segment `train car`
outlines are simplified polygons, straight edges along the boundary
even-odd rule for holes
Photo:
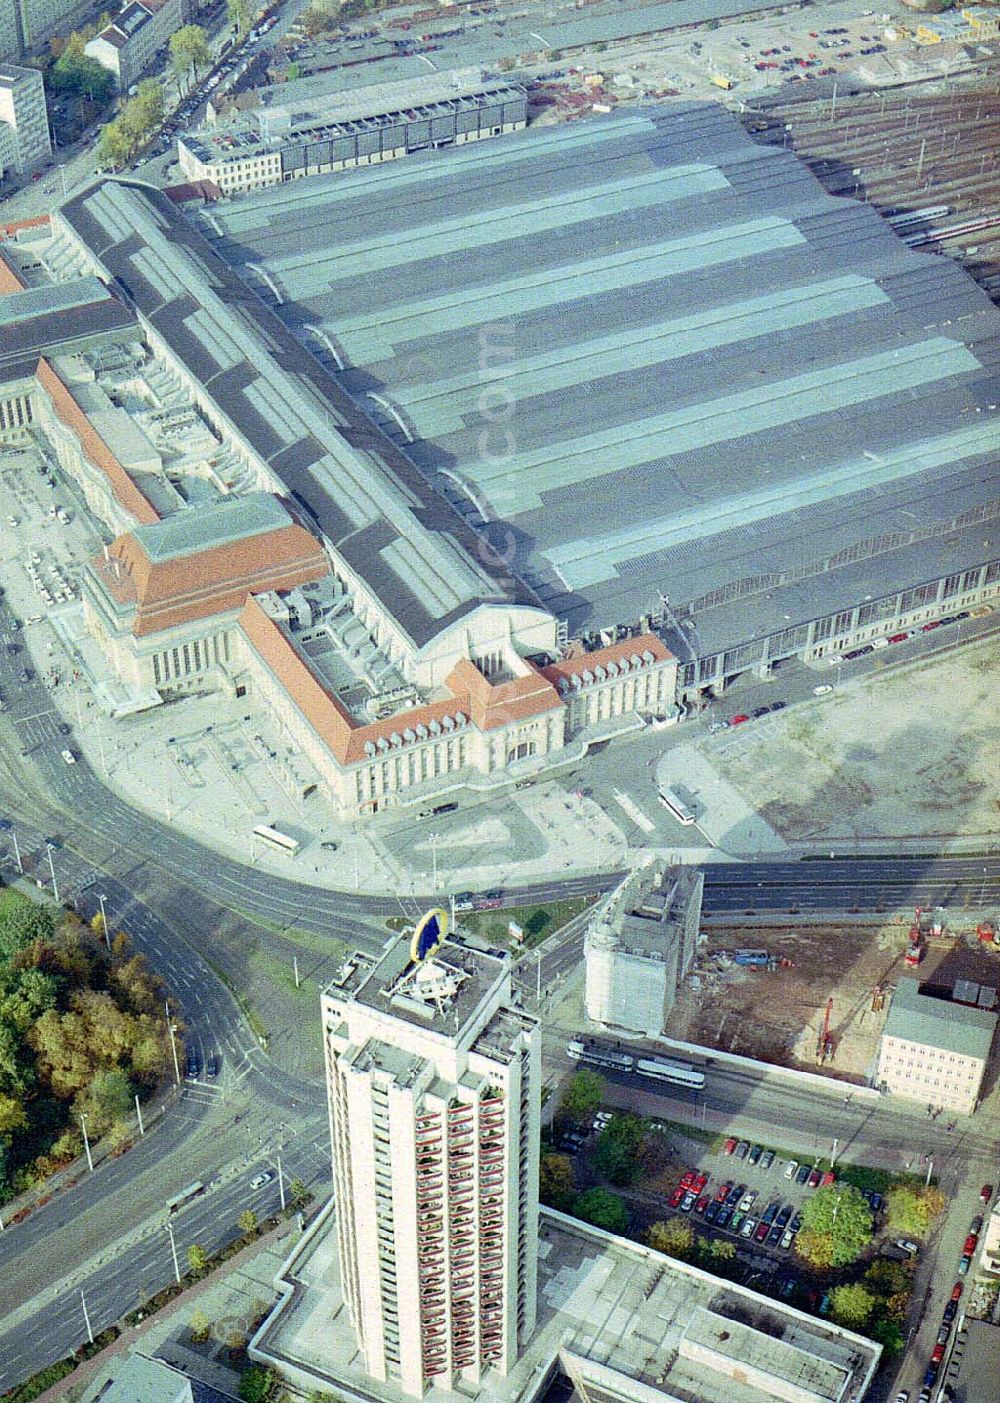
[[[704,1072],[688,1064],[665,1059],[639,1059],[635,1066],[636,1072],[641,1075],[693,1088],[700,1088],[704,1086],[705,1080]]]
[[[595,1044],[586,1044],[579,1039],[575,1039],[567,1045],[567,1054],[575,1060],[596,1066],[601,1066],[615,1070],[628,1071],[634,1069],[636,1059],[629,1054]]]

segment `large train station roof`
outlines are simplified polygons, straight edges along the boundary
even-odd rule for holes
[[[655,610],[661,593],[690,614],[693,651],[703,653],[913,583],[982,558],[982,520],[995,493],[1000,312],[949,258],[913,251],[864,203],[830,197],[793,154],[756,143],[716,104],[679,103],[543,130],[272,189],[213,210],[220,253],[250,278],[266,275],[287,325],[318,327],[344,364],[340,383],[369,408],[389,405],[411,440],[404,450],[477,530],[485,518],[506,522],[516,543],[515,569],[576,632]]]

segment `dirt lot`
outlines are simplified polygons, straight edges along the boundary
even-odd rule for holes
[[[913,835],[971,836],[996,834],[1000,804],[1000,710],[997,703],[1000,642],[994,637],[949,652],[939,658],[839,685],[833,692],[791,712],[783,724],[741,734],[739,746],[721,746],[713,759],[719,771],[785,840],[802,841],[814,838]],[[834,682],[834,676],[816,673],[818,682]]]
[[[687,981],[666,1027],[668,1036],[806,1070],[819,1071],[815,1053],[828,998],[834,998],[830,1024],[835,1053],[822,1070],[831,1075],[862,1082],[876,1055],[885,1012],[872,1012],[872,992],[881,982],[892,982],[902,973],[905,927],[890,922],[882,927],[811,927],[730,932],[713,930],[699,960],[696,979]],[[718,959],[718,952],[740,946],[766,949],[793,962],[790,968],[751,970]]]

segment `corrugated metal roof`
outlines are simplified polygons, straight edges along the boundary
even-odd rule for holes
[[[945,259],[909,250],[870,207],[827,195],[793,154],[756,144],[714,104],[682,102],[584,124],[507,136],[502,142],[412,158],[404,165],[317,179],[299,210],[299,192],[278,187],[214,212],[228,258],[261,266],[280,288],[287,320],[318,325],[348,365],[340,381],[362,401],[371,387],[393,402],[415,441],[406,450],[432,481],[439,472],[466,486],[469,519],[479,520],[473,499],[510,524],[526,553],[521,574],[542,582],[548,605],[581,628],[630,618],[655,607],[661,590],[682,605],[751,575],[800,568],[903,522],[943,520],[995,495],[995,474],[983,468],[999,448],[1000,312],[963,272]],[[895,550],[866,563],[824,573],[821,614],[853,602],[858,576],[879,575],[885,593],[908,579],[911,562]],[[762,631],[767,601],[698,613],[699,636],[725,647]],[[782,595],[779,629],[817,603],[815,590],[799,583]],[[934,577],[939,546],[923,542],[924,579]]]

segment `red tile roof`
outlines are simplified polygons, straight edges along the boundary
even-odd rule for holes
[[[126,512],[140,525],[153,524],[159,520],[159,514],[146,498],[96,430],[48,361],[44,357],[39,359],[36,369],[36,378],[49,395],[60,419],[76,433],[84,453],[89,461],[104,472],[115,498]]]
[[[446,684],[453,692],[468,694],[471,703],[472,719],[480,730],[490,730],[559,708],[562,703],[555,688],[539,669],[527,662],[528,675],[493,685],[470,659],[461,659],[446,680]]]
[[[304,528],[292,522],[286,526],[162,561],[151,560],[134,534],[119,536],[109,549],[110,562],[99,557],[92,563],[112,595],[123,603],[135,603],[137,612],[133,628],[134,636],[145,636],[180,624],[241,608],[250,593],[276,589],[288,589],[323,577],[330,572],[329,561],[316,539]]]
[[[644,652],[652,652],[654,663],[660,663],[672,660],[673,656],[658,637],[652,634],[644,634],[617,642],[607,647],[584,653],[558,661],[541,669],[545,677],[557,685],[561,678],[567,679],[600,666],[606,667],[609,662],[619,663],[623,658],[637,655],[641,658]]]

